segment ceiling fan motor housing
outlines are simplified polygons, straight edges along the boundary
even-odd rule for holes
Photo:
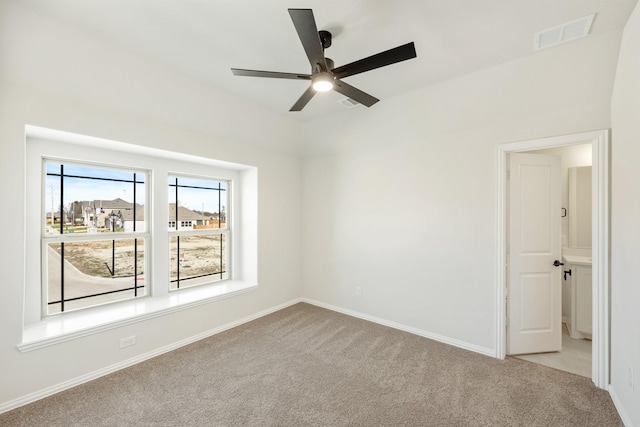
[[[327,66],[327,70],[329,71],[334,69],[335,68],[335,64],[333,60],[325,57],[325,61]]]
[[[312,67],[311,73],[312,77],[319,73],[325,72],[329,72],[329,73],[335,68],[335,64],[333,60],[325,57],[325,64],[320,63],[315,63]],[[326,63],[326,68],[325,70],[325,65]]]

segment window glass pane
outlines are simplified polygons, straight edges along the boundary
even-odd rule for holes
[[[226,228],[228,182],[223,181],[170,176],[168,181],[169,207],[169,220],[168,229],[173,230],[184,230],[218,228]]]
[[[62,233],[134,232],[145,232],[144,212],[145,188],[145,173],[122,171],[100,168],[46,162],[45,226],[48,234],[60,234],[62,225]]]
[[[59,242],[47,244],[47,262],[48,314],[77,309],[146,295],[144,276],[144,238],[122,239],[89,241]]]
[[[170,239],[170,289],[176,289],[224,279],[228,277],[226,270],[226,236],[221,234],[205,235],[173,236]]]

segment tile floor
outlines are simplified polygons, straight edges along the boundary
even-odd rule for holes
[[[574,339],[569,336],[566,326],[563,323],[562,351],[558,352],[521,355],[515,357],[561,370],[591,378],[592,374],[591,349],[592,344],[590,340]]]

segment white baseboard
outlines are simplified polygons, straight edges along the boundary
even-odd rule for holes
[[[335,306],[311,299],[306,298],[302,298],[301,301],[307,303],[354,317],[369,321],[396,329],[407,332],[443,343],[484,355],[494,358],[496,357],[496,353],[495,349],[486,348],[426,331],[416,328],[354,311]]]
[[[634,426],[630,418],[620,400],[617,394],[613,385],[609,385],[608,390],[615,407],[619,414],[625,427],[634,427]]]
[[[0,414],[41,399],[54,394],[93,380],[152,358],[233,328],[283,309],[302,301],[302,299],[297,298],[254,314],[198,334],[146,353],[134,357],[55,385],[4,403],[0,404]]]

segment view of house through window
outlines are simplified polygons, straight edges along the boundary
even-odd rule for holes
[[[228,181],[188,177],[170,176],[168,180],[169,204],[169,227],[170,241],[169,255],[170,271],[170,289],[172,290],[229,278],[227,264],[229,232],[227,220],[228,210]]]
[[[113,169],[109,168],[56,162],[45,160],[44,165],[46,171],[43,217],[43,250],[46,268],[46,315],[147,295],[144,280],[145,267],[145,245],[149,240],[145,219],[145,208],[147,173],[143,171]]]

